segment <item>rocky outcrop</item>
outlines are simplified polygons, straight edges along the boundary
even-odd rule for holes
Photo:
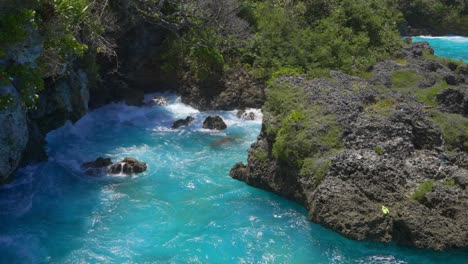
[[[186,119],[181,119],[174,122],[172,126],[172,129],[177,129],[182,127],[189,126],[194,123],[195,119],[195,117],[189,116],[187,116]]]
[[[239,110],[236,115],[239,119],[245,120],[252,121],[256,119],[256,116],[254,112],[246,110]]]
[[[125,158],[120,162],[118,162],[114,164],[109,167],[109,172],[112,174],[122,174],[129,175],[138,174],[143,172],[147,170],[147,164],[139,161],[134,158]]]
[[[0,184],[6,182],[12,173],[17,169],[26,146],[29,135],[27,121],[26,112],[22,104],[17,91],[12,85],[7,85],[5,86],[0,86],[0,95],[5,96],[10,95],[13,103],[0,112],[0,122],[1,126],[0,133]]]
[[[69,75],[60,78],[53,82],[50,80],[46,82],[46,88],[39,96],[39,100],[34,110],[28,113],[30,135],[28,142],[27,150],[24,154],[23,159],[23,163],[42,161],[46,159],[45,148],[45,137],[48,132],[59,128],[64,125],[66,121],[76,122],[88,112],[89,93],[88,78],[84,70],[80,69],[71,69]]]
[[[191,78],[184,79],[178,91],[182,96],[183,102],[192,105],[201,110],[230,110],[248,108],[260,108],[263,104],[265,100],[264,87],[264,83],[260,80],[256,79],[249,71],[243,68],[231,69],[218,79],[207,81],[198,81]]]
[[[468,87],[459,81],[454,85],[443,76],[454,76],[457,81],[460,76],[442,63],[423,58],[424,53],[431,52],[427,44],[415,44],[403,51],[402,56],[398,61],[383,61],[374,66],[371,79],[363,79],[332,71],[330,80],[326,78],[310,80],[300,76],[284,76],[277,80],[279,84],[284,83],[299,90],[304,99],[305,111],[314,111],[314,116],[323,115],[321,126],[327,128],[327,122],[336,121],[341,133],[338,137],[341,147],[331,152],[321,152],[331,138],[321,138],[316,134],[307,134],[300,145],[289,152],[290,162],[284,162],[278,155],[277,137],[270,131],[276,124],[286,124],[287,113],[276,113],[264,108],[264,124],[257,142],[251,146],[247,164],[236,164],[229,175],[256,187],[271,191],[298,202],[308,208],[310,220],[323,225],[353,239],[387,242],[394,241],[401,244],[440,250],[451,248],[468,248],[468,191],[466,187],[468,177],[466,149],[451,137],[466,137],[468,132],[449,119],[468,124],[463,114],[464,94]],[[307,170],[305,159],[296,164],[291,159],[300,151],[302,145],[322,143],[319,147],[311,148],[312,169]],[[400,75],[415,75],[414,81],[401,84]],[[304,121],[293,127],[299,136],[306,125]],[[289,148],[294,148],[294,142],[287,142]],[[382,212],[382,206],[389,209],[389,213]],[[317,153],[329,154],[316,158]],[[437,89],[438,96],[430,94]]]
[[[113,164],[111,159],[109,158],[105,158],[99,157],[94,161],[86,162],[81,165],[87,175],[94,176],[98,176],[107,173],[109,167]]]
[[[461,114],[467,116],[468,114],[468,89],[465,89],[465,92],[461,90],[454,89],[450,88],[452,89],[447,89],[443,91],[436,96],[438,102],[439,102],[440,106],[444,111],[452,113]]]
[[[94,161],[82,163],[82,167],[87,175],[94,176],[100,176],[108,174],[112,174],[127,175],[131,176],[132,175],[141,173],[147,170],[147,164],[139,161],[134,158],[124,158],[122,161],[114,163],[112,161],[110,158],[105,158],[99,157]]]
[[[227,126],[224,121],[220,116],[209,116],[204,120],[203,124],[203,128],[205,129],[216,130],[223,130],[227,128]]]

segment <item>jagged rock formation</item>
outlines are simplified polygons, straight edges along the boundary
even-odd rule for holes
[[[14,87],[10,85],[6,86],[0,86],[0,95],[13,94],[13,104],[9,106],[4,110],[0,112],[0,122],[1,126],[0,133],[0,184],[8,180],[10,176],[16,169],[21,159],[22,154],[26,147],[28,136],[29,136],[27,123],[27,119],[24,107],[19,98],[18,93]]]
[[[101,176],[107,174],[114,174],[119,175],[121,174],[130,176],[134,174],[138,174],[143,172],[147,170],[147,163],[141,162],[134,158],[124,158],[122,161],[114,163],[112,161],[110,158],[106,158],[98,157],[95,161],[87,162],[82,164],[82,168],[84,169],[86,174],[92,176]]]
[[[204,120],[203,124],[203,128],[207,129],[216,130],[223,130],[227,128],[227,126],[224,121],[220,116],[209,116]]]
[[[388,242],[395,241],[401,244],[441,250],[449,248],[468,248],[468,192],[466,188],[468,176],[468,122],[465,109],[468,96],[468,83],[458,69],[452,69],[440,62],[425,58],[433,52],[427,44],[414,44],[404,50],[399,59],[380,62],[372,68],[372,77],[367,79],[355,77],[337,72],[331,72],[331,78],[308,80],[300,76],[285,76],[278,79],[278,83],[299,90],[304,97],[305,112],[312,111],[322,122],[310,121],[300,116],[296,120],[302,120],[291,127],[285,126],[292,120],[282,118],[280,113],[271,111],[272,97],[268,98],[264,112],[264,123],[261,134],[249,151],[248,164],[236,164],[229,175],[256,187],[271,191],[301,203],[308,209],[310,220],[323,225],[353,239]],[[305,137],[294,150],[290,140],[286,162],[278,152],[282,138],[287,133],[286,129],[296,129],[295,133]],[[312,144],[307,153],[311,158],[300,160],[295,157],[307,144]],[[322,134],[333,130],[341,131],[335,138],[340,142],[330,147],[333,134]],[[284,124],[275,136],[271,128],[278,124]],[[382,206],[389,208],[389,215],[382,212]],[[304,130],[311,125],[310,132]]]
[[[176,129],[187,126],[191,125],[195,121],[195,117],[189,116],[187,116],[186,119],[181,119],[174,122],[172,126],[172,129]]]

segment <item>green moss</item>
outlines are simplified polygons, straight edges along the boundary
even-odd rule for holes
[[[266,150],[259,148],[255,148],[251,153],[252,156],[256,159],[261,161],[265,161],[268,160],[268,154]]]
[[[395,61],[398,65],[402,66],[406,66],[408,64],[408,60],[405,58],[396,58]]]
[[[398,88],[407,88],[411,87],[416,86],[421,79],[422,77],[412,70],[403,70],[399,71],[393,71],[392,74],[392,79],[393,87]]]
[[[426,200],[425,196],[428,192],[432,192],[433,188],[433,186],[436,182],[435,180],[431,180],[421,183],[419,186],[412,196],[412,199],[414,199],[422,203],[423,202]]]
[[[456,183],[454,178],[450,178],[450,179],[445,180],[447,181],[442,182],[443,185],[447,187],[452,188],[456,187]]]
[[[417,95],[418,102],[419,101],[430,106],[437,106],[438,104],[437,100],[436,99],[437,94],[449,87],[449,85],[444,81],[439,81],[435,86],[430,88],[424,89],[418,89],[413,92]]]
[[[380,147],[376,147],[374,150],[377,155],[383,155],[384,154],[384,150]]]
[[[431,114],[431,120],[437,124],[440,128],[447,146],[450,150],[459,149],[464,150],[468,150],[468,118],[462,116],[457,114],[448,113],[444,113],[436,110],[434,110],[430,112]]]
[[[372,71],[360,71],[360,72],[356,74],[357,76],[361,78],[368,79],[372,78],[374,76],[374,72]]]
[[[322,183],[323,180],[325,179],[326,173],[330,167],[332,163],[330,159],[324,158],[306,158],[303,163],[300,173],[301,176],[304,177],[312,176],[312,186],[315,188]]]
[[[394,99],[390,98],[383,98],[375,103],[368,106],[365,109],[366,112],[371,115],[382,116],[388,116],[392,114],[394,110],[393,107],[396,103]]]

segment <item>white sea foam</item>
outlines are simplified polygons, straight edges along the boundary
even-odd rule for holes
[[[468,37],[458,36],[427,36],[423,35],[421,36],[417,36],[413,38],[431,39],[435,39],[446,40],[459,43],[468,43]]]

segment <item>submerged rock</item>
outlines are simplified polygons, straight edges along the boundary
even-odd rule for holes
[[[223,130],[227,128],[227,126],[224,121],[220,116],[209,116],[204,120],[203,124],[203,128],[207,129],[216,130]]]
[[[177,129],[183,127],[189,126],[194,123],[195,119],[195,117],[189,116],[187,116],[186,119],[180,119],[174,122],[172,126],[172,129]]]
[[[134,158],[126,158],[119,162],[115,163],[114,164],[110,158],[106,158],[99,157],[95,161],[87,162],[82,164],[82,168],[84,168],[87,175],[93,176],[97,176],[107,174],[120,174],[131,175],[141,173],[147,170],[147,164],[139,161]]]

